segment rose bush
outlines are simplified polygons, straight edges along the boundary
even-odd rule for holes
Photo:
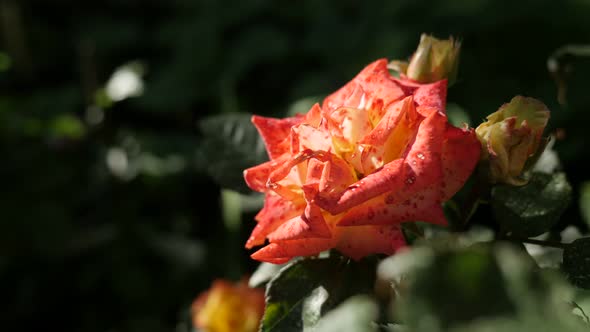
[[[243,171],[246,182],[253,190],[265,193],[265,205],[256,217],[258,223],[246,244],[247,248],[263,245],[267,239],[270,243],[252,255],[254,259],[274,263],[283,263],[297,256],[309,256],[333,248],[355,260],[373,253],[391,254],[406,243],[399,227],[402,222],[421,221],[439,224],[447,224],[441,205],[458,191],[472,172],[480,156],[480,144],[472,129],[459,129],[449,124],[445,114],[447,80],[441,80],[433,83],[423,84],[407,79],[394,78],[387,69],[387,60],[381,59],[369,65],[351,81],[323,101],[322,105],[315,104],[307,114],[283,119],[254,116],[252,120],[265,142],[270,161]]]

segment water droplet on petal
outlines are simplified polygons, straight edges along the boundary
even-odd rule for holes
[[[386,195],[385,202],[387,204],[393,204],[394,202],[394,196],[392,195],[388,195],[387,197]]]
[[[413,176],[411,176],[407,178],[406,181],[407,184],[413,184],[415,182],[416,178]]]
[[[424,160],[425,158],[424,154],[420,153],[418,153],[417,156],[419,159]]]

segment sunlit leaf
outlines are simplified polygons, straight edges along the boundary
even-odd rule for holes
[[[259,287],[271,280],[285,265],[283,264],[274,264],[263,262],[258,267],[255,271],[251,276],[249,280],[249,287]]]
[[[318,323],[314,330],[318,332],[370,332],[377,331],[377,327],[374,323],[378,316],[379,310],[378,306],[370,297],[361,295],[352,297],[348,299],[331,311],[326,314]]]

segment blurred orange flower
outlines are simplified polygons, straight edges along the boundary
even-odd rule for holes
[[[193,303],[191,308],[193,323],[194,326],[206,332],[253,332],[258,331],[260,323],[264,310],[265,302],[263,289],[249,288],[246,279],[234,284],[224,280],[218,280],[214,281],[210,289],[200,294]]]
[[[246,244],[247,249],[264,244],[267,239],[271,242],[251,256],[255,259],[273,263],[283,263],[296,256],[316,255],[322,251],[333,248],[354,259],[377,253],[391,254],[405,243],[399,224],[408,221],[422,221],[440,224],[446,224],[441,204],[455,194],[463,185],[479,159],[480,145],[473,130],[455,128],[446,121],[445,109],[447,82],[443,80],[428,84],[392,77],[387,68],[387,60],[381,59],[369,65],[350,82],[324,100],[322,106],[315,104],[307,114],[284,119],[277,119],[254,116],[252,120],[265,142],[271,161],[243,171],[249,188],[266,194],[264,207],[256,217],[258,223]]]

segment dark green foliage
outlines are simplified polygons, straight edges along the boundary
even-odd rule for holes
[[[582,288],[590,289],[590,238],[580,238],[565,247],[563,255],[563,263],[562,267],[571,282],[575,285]]]
[[[490,251],[484,248],[472,248],[464,251],[443,253],[436,256],[430,265],[417,272],[411,288],[408,292],[411,298],[405,305],[410,308],[419,308],[438,317],[442,326],[447,327],[470,321],[478,317],[490,317],[514,314],[515,309],[514,304],[510,301],[501,271],[495,258]],[[414,310],[418,315],[409,315],[407,323],[413,326],[419,326],[421,319],[419,310]]]
[[[250,120],[251,115],[242,113],[231,113],[208,117],[202,120],[199,125],[204,137],[199,147],[197,164],[205,169],[209,175],[223,187],[246,193],[250,192],[243,179],[243,170],[264,162],[268,160],[263,141]]]
[[[533,237],[549,231],[559,220],[559,218],[568,206],[571,200],[572,189],[564,173],[547,174],[541,173],[534,173],[529,183],[520,187],[505,185],[497,185],[492,190],[492,205],[494,213],[504,232],[513,235],[525,237]]]
[[[297,261],[283,268],[269,283],[267,287],[266,298],[267,303],[263,320],[261,331],[301,331],[304,327],[308,328],[315,325],[322,314],[333,308],[349,297],[354,295],[372,292],[375,277],[376,259],[368,258],[356,263],[336,254],[331,254],[329,258],[308,259]]]
[[[397,313],[411,331],[515,331],[520,328],[530,332],[543,326],[538,324],[539,319],[557,330],[574,331],[582,331],[589,328],[572,315],[567,302],[571,300],[571,291],[562,279],[552,272],[538,269],[525,254],[505,245],[490,246],[481,244],[461,249],[440,250],[423,247],[416,249],[402,255],[421,257],[424,263],[406,271],[406,282],[409,286],[402,290],[401,297],[396,303]],[[425,261],[424,251],[431,252]],[[418,256],[412,254],[418,249]]]

